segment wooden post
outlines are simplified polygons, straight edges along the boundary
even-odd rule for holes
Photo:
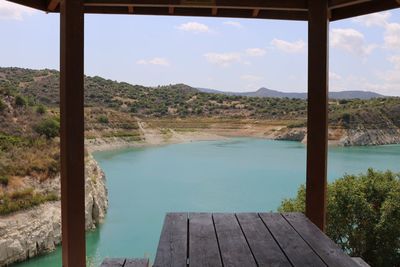
[[[307,170],[306,193],[306,216],[324,232],[326,219],[326,197],[327,175],[328,112],[328,41],[329,29],[328,6],[328,0],[308,0],[309,10],[308,33],[308,120],[307,125],[308,129],[307,140]]]
[[[60,43],[61,47],[60,56],[60,87],[61,139],[61,196],[62,218],[62,257],[63,267],[84,267],[86,263],[85,236],[85,224],[84,157],[84,16],[82,0],[62,0],[60,3],[60,30],[61,38]]]

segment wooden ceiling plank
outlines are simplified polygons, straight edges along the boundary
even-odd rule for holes
[[[305,11],[294,11],[260,10],[257,19],[270,19],[287,20],[306,21],[308,18],[308,13]],[[112,7],[94,6],[85,6],[85,13],[94,14],[128,14],[127,8],[123,6]],[[174,16],[187,16],[206,17],[210,17],[211,14],[210,9],[204,8],[182,8],[176,7],[174,11]],[[223,9],[219,9],[216,17],[239,18],[251,18],[253,11],[251,10]],[[162,7],[152,7],[154,8],[146,7],[135,7],[135,15],[169,15],[168,8]]]
[[[400,8],[399,0],[388,0],[382,1],[371,1],[341,8],[331,9],[332,15],[331,21],[334,21],[364,15],[372,13],[379,12],[396,8]]]
[[[60,2],[60,0],[50,0],[48,4],[47,9],[49,11],[55,11],[57,8]]]
[[[368,2],[373,0],[330,0],[329,3],[329,8],[339,8],[353,5]]]
[[[252,15],[253,19],[254,18],[258,17],[260,10],[261,9],[254,9]]]
[[[36,9],[44,11],[47,11],[47,0],[7,0],[7,1],[22,5]]]
[[[123,6],[134,5],[138,7],[168,7],[172,5],[176,7],[199,8],[218,8],[241,9],[253,9],[257,8],[262,9],[280,10],[303,11],[307,10],[307,0],[283,0],[279,1],[275,0],[250,0],[246,1],[234,0],[219,0],[199,1],[198,3],[195,1],[189,1],[181,0],[183,1],[171,0],[124,0],[85,0],[85,6]]]

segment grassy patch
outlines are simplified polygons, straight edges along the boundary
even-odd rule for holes
[[[22,190],[13,192],[14,193],[6,193],[0,196],[0,215],[5,215],[21,210],[28,209],[35,206],[39,205],[48,201],[55,201],[59,199],[59,198],[56,194],[52,193],[42,194],[44,193],[37,193],[31,188]]]

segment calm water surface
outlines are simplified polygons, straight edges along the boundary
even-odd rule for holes
[[[221,141],[197,142],[159,147],[133,149],[96,153],[95,157],[106,174],[109,193],[109,210],[105,223],[97,230],[87,234],[87,250],[88,258],[96,267],[104,257],[154,257],[165,212],[173,211],[274,211],[279,206],[281,199],[294,196],[299,185],[305,182],[305,146],[296,142],[274,141],[244,138]],[[371,167],[381,170],[400,171],[400,145],[395,145],[371,147],[329,148],[329,180],[333,180],[346,173],[357,174]],[[61,254],[59,248],[56,252],[14,266],[23,267],[61,267]]]

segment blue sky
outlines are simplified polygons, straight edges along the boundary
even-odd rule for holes
[[[202,18],[191,17],[85,15],[85,73],[92,76],[97,75],[114,80],[150,86],[183,83],[193,86],[229,91],[253,91],[263,86],[272,89],[284,91],[303,92],[307,90],[307,23],[266,20]],[[400,96],[400,9],[391,11],[330,23],[330,90],[370,90],[384,94]],[[0,0],[0,67],[13,66],[39,69],[44,68],[59,69],[59,14],[47,14]]]

